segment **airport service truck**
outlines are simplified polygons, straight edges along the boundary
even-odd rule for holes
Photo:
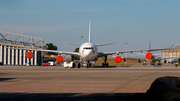
[[[72,68],[73,66],[73,62],[71,61],[66,61],[63,63],[65,69],[66,68]]]
[[[80,61],[78,60],[74,60],[76,61],[64,61],[63,66],[64,64],[64,68],[76,68],[74,67],[80,68],[81,64],[80,66]]]

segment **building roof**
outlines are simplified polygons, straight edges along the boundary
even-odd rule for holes
[[[43,47],[43,39],[41,38],[31,36],[23,35],[15,33],[8,32],[2,31],[0,31],[0,45],[10,46],[13,47],[28,48],[34,48],[38,49]]]
[[[176,44],[174,44],[166,48],[172,48],[170,49],[171,51],[174,50],[172,51],[179,50],[180,50],[180,45]]]

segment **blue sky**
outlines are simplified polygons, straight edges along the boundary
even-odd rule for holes
[[[109,52],[110,51],[125,50],[125,42],[129,43],[127,49],[129,50],[144,49],[148,49],[149,40],[151,40],[151,48],[164,48],[173,44],[179,44],[180,30],[180,5],[180,0],[0,0],[0,30],[10,32],[37,37],[43,38],[45,43],[52,43],[58,46],[58,50],[69,51],[74,51],[77,46],[68,45],[64,43],[67,42],[81,44],[80,38],[83,34],[84,38],[84,42],[88,40],[88,24],[90,20],[92,24],[92,30],[91,28],[92,36],[92,43],[99,44],[115,42],[115,44],[109,46],[99,47],[99,51]]]

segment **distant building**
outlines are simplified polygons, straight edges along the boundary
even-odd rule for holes
[[[24,35],[23,35],[15,33],[8,32],[2,31],[0,31],[0,62],[4,64],[5,65],[38,65],[42,65],[43,57],[42,53],[34,50],[35,51],[31,51],[33,54],[33,58],[29,59],[26,57],[26,53],[29,51],[26,49],[41,49],[43,46],[43,40],[44,39],[35,37]]]
[[[166,62],[171,62],[173,59],[178,58],[179,58],[180,52],[180,45],[172,45],[166,48],[170,48],[170,50],[161,50],[161,58],[168,58],[166,60],[168,61]]]

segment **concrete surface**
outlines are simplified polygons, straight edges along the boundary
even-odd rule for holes
[[[147,66],[137,65],[125,67],[107,67],[79,68],[70,69],[70,68],[66,69],[62,67],[54,66],[0,66],[0,101],[5,100],[18,100],[22,99],[23,100],[27,99],[32,100],[47,100],[51,99],[58,100],[62,98],[65,100],[72,98],[79,98],[75,100],[89,100],[106,100],[110,99],[121,101],[124,96],[134,96],[134,94],[144,94],[149,88],[151,84],[156,78],[166,76],[175,76],[180,77],[180,67],[177,68],[170,64],[159,66]],[[91,99],[95,97],[97,99]]]

